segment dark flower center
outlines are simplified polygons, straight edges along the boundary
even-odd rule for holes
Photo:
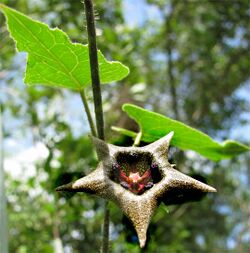
[[[152,156],[148,153],[118,153],[116,157],[116,162],[113,164],[112,169],[111,179],[135,194],[140,195],[144,193],[147,190],[153,187],[154,184],[159,182],[162,178],[158,168],[157,164],[152,162]]]

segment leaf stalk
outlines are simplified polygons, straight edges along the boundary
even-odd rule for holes
[[[84,89],[83,89],[79,91],[83,105],[86,113],[89,124],[90,125],[91,133],[93,136],[97,137],[97,133],[96,130],[91,114],[88,104]]]

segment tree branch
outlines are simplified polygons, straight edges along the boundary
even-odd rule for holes
[[[174,113],[175,118],[178,120],[179,120],[179,115],[178,104],[177,99],[178,101],[176,90],[176,82],[173,71],[174,70],[174,66],[172,56],[173,41],[172,36],[172,26],[171,24],[175,10],[175,6],[173,2],[172,7],[172,9],[169,15],[165,17],[166,27],[166,38],[167,38],[166,42],[167,62],[167,72],[170,88],[171,95],[172,101],[172,109]]]
[[[5,192],[4,181],[4,164],[3,166],[4,154],[3,140],[4,138],[3,133],[3,129],[2,110],[2,106],[0,103],[0,204],[0,252],[4,253],[8,253],[8,237],[7,218],[7,208]]]

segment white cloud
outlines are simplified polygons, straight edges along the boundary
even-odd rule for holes
[[[49,153],[47,148],[46,147],[43,143],[40,142],[31,147],[11,156],[7,157],[4,162],[4,167],[6,172],[11,175],[14,179],[22,179],[24,180],[35,175],[36,174],[35,163],[40,160],[46,159]]]

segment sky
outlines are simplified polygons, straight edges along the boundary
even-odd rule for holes
[[[42,142],[34,144],[31,133],[28,130],[23,136],[23,132],[14,131],[24,123],[17,120],[5,113],[5,127],[10,131],[16,133],[10,138],[6,138],[5,143],[6,160],[5,161],[5,170],[18,178],[23,168],[23,163],[28,170],[23,174],[28,176],[32,174],[32,167],[34,170],[34,159],[42,159],[46,158],[47,152],[46,148]],[[60,114],[66,122],[70,123],[75,122],[73,123],[75,135],[80,135],[89,131],[88,123],[85,114],[83,113],[81,101],[78,95],[74,95],[72,100],[72,93],[65,91],[64,94],[66,99],[62,103],[60,99],[54,101],[54,104],[50,106],[50,110],[54,110],[60,113]],[[145,0],[125,0],[123,4],[124,14],[125,19],[128,25],[132,27],[137,26],[141,26],[146,19],[153,19],[161,17],[158,10],[155,6],[147,6]],[[18,86],[22,92],[25,92],[25,86],[22,81],[26,58],[26,54],[20,53],[13,58],[14,71],[8,73],[7,79],[15,77],[14,86]],[[244,140],[250,141],[250,134],[246,135],[245,133],[250,133],[250,124],[243,126],[239,126],[232,129],[229,138],[237,140],[242,140],[244,135]],[[249,99],[250,95],[250,82],[237,91],[235,95],[241,98]],[[39,114],[44,115],[47,108],[41,103],[38,109]],[[239,115],[239,119],[244,118],[250,122],[250,112]],[[9,87],[5,87],[5,91],[0,93],[0,97],[1,101],[4,101],[4,92],[8,91]],[[4,87],[3,83],[0,78],[0,88]],[[230,41],[230,43],[238,43],[236,39],[235,41]]]
[[[152,5],[150,7],[147,5],[145,0],[125,0],[123,3],[124,15],[126,23],[131,27],[137,26],[141,26],[147,19],[159,19],[161,15],[157,7],[156,7]]]

